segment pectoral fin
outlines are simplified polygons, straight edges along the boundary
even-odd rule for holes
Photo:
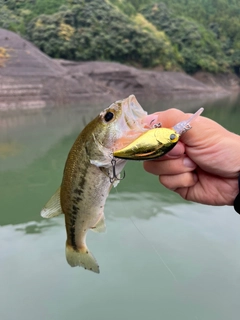
[[[90,160],[90,163],[98,167],[109,167],[110,163],[110,160],[103,157],[101,158],[103,159],[94,160]]]
[[[44,207],[41,212],[41,216],[44,218],[51,218],[60,215],[62,212],[61,204],[60,203],[60,193],[61,187],[59,187],[55,193],[50,199]]]
[[[92,231],[101,233],[106,232],[106,227],[104,213],[102,216],[95,226],[91,228]]]

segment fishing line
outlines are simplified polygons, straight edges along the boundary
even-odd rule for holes
[[[132,218],[131,216],[130,219],[133,224],[138,231],[150,246],[152,249],[157,255],[160,259],[162,263],[166,268],[169,272],[176,282],[178,282],[178,281],[174,274],[170,268],[166,263],[156,248],[151,242],[149,239],[148,240],[142,231],[141,231]],[[116,187],[115,189],[116,193],[118,194],[119,198],[121,198],[120,194],[117,189]],[[124,208],[123,201],[121,201],[121,204],[126,211],[126,208]]]
[[[131,220],[133,224],[139,232],[155,252],[160,259],[163,264],[167,269],[170,273],[176,282],[178,282],[178,281],[175,276],[171,269],[170,268],[163,259],[159,252],[157,250],[155,246],[151,243],[149,239],[147,239],[145,235],[143,233],[135,223],[131,217],[130,216],[130,220]]]

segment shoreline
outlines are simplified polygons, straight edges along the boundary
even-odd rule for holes
[[[32,44],[11,31],[0,29],[0,47],[5,48],[9,55],[0,68],[0,111],[20,109],[18,110],[44,108],[54,106],[91,104],[98,103],[108,104],[133,94],[140,100],[154,101],[167,98],[188,99],[189,96],[199,98],[228,96],[234,92],[240,92],[240,78],[233,74],[222,74],[216,75],[200,72],[193,76],[189,76],[183,72],[176,72],[139,69],[129,66],[114,62],[103,62],[99,61],[77,62],[62,60],[55,60],[47,56]]]

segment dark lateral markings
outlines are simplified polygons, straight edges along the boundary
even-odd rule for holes
[[[76,188],[74,191],[74,193],[78,194],[80,197],[83,193],[83,190],[79,189],[81,188]]]
[[[70,236],[71,242],[73,249],[77,251],[77,247],[75,235],[75,224],[77,217],[77,213],[78,215],[79,208],[73,204],[72,209],[70,221],[71,223],[70,232]]]
[[[77,197],[73,197],[73,200],[74,204],[78,205],[77,204],[83,199],[81,197],[75,196]]]
[[[70,237],[73,249],[76,251],[77,251],[77,247],[75,235],[75,225],[79,211],[79,207],[75,205],[77,205],[79,201],[77,199],[82,200],[81,197],[83,195],[86,184],[86,177],[88,169],[88,167],[84,167],[86,168],[81,168],[81,171],[79,167],[79,169],[81,172],[81,177],[79,181],[78,182],[78,186],[74,189],[74,193],[78,195],[80,197],[74,197],[73,202],[70,219],[71,224],[70,231]]]

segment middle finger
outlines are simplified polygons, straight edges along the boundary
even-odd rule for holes
[[[197,166],[191,159],[184,155],[185,156],[183,156],[179,158],[171,158],[166,160],[156,161],[148,161],[144,162],[144,168],[146,171],[155,175],[172,175],[179,174],[195,170]]]

